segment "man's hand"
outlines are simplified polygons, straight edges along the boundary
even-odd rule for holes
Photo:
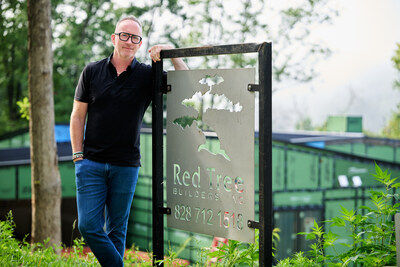
[[[173,49],[174,47],[171,45],[156,45],[152,47],[147,51],[150,53],[150,56],[154,63],[155,62],[160,61],[160,52],[163,50],[169,49]]]
[[[156,45],[152,47],[148,50],[148,51],[153,62],[157,63],[156,62],[161,60],[160,57],[160,52],[163,50],[169,49],[173,49],[175,48],[171,45]],[[178,58],[171,58],[172,63],[174,66],[175,70],[188,70],[188,68],[187,66],[182,59]]]

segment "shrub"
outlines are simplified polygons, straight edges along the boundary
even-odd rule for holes
[[[13,221],[13,217],[10,211],[5,221],[0,221],[0,266],[58,266],[62,267],[77,266],[100,266],[92,253],[90,253],[85,256],[82,255],[83,248],[83,240],[75,240],[74,245],[71,250],[71,253],[65,256],[60,256],[55,252],[61,250],[61,247],[48,247],[47,244],[48,240],[43,243],[30,244],[25,241],[19,242],[13,235],[15,224]]]
[[[305,257],[303,253],[299,253],[290,258],[280,261],[277,266],[281,267],[286,266],[348,266],[352,264],[359,264],[363,266],[385,266],[389,265],[396,266],[396,249],[395,230],[393,218],[398,211],[400,203],[392,204],[400,196],[394,193],[396,188],[400,187],[400,183],[396,183],[397,178],[392,178],[388,171],[384,171],[375,163],[375,168],[376,174],[372,174],[377,180],[385,186],[385,192],[372,190],[370,191],[373,208],[361,205],[360,209],[366,211],[365,214],[357,212],[341,207],[342,216],[333,218],[327,221],[332,227],[340,227],[350,230],[353,244],[340,244],[347,247],[348,251],[344,253],[332,255],[328,255],[324,253],[325,249],[330,247],[335,251],[336,240],[338,235],[331,232],[325,233],[322,226],[319,226],[314,220],[314,226],[310,233],[298,233],[306,236],[307,239],[316,240],[308,252],[308,257]],[[297,264],[302,260],[302,264]]]

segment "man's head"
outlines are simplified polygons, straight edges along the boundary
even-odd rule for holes
[[[141,28],[142,26],[139,20],[134,16],[127,16],[122,18],[117,22],[116,27],[116,31],[118,27],[123,21],[130,20],[136,22],[140,27]]]
[[[114,55],[121,59],[129,60],[133,59],[136,53],[142,44],[142,32],[141,25],[137,18],[133,16],[123,17],[116,25],[115,32],[110,36],[114,46]]]

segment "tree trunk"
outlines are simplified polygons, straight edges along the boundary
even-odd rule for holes
[[[29,124],[31,145],[30,149],[31,155],[32,191],[32,242],[42,242],[48,238],[50,238],[48,245],[61,244],[61,184],[58,163],[57,152],[54,133],[54,111],[53,90],[52,71],[53,59],[51,41],[51,4],[50,0],[28,0],[28,64],[29,71],[28,78],[28,82],[30,105],[30,120]]]

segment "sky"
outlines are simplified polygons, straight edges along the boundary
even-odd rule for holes
[[[325,41],[333,51],[332,57],[318,63],[316,67],[319,76],[310,83],[301,85],[297,84],[283,89],[273,95],[273,129],[278,130],[293,130],[297,121],[302,118],[311,118],[313,125],[322,125],[329,115],[363,116],[363,129],[379,134],[400,101],[400,90],[393,90],[393,83],[397,74],[391,60],[396,48],[396,43],[400,43],[400,0],[342,0],[340,15],[334,21],[333,25],[317,29],[312,33]]]

